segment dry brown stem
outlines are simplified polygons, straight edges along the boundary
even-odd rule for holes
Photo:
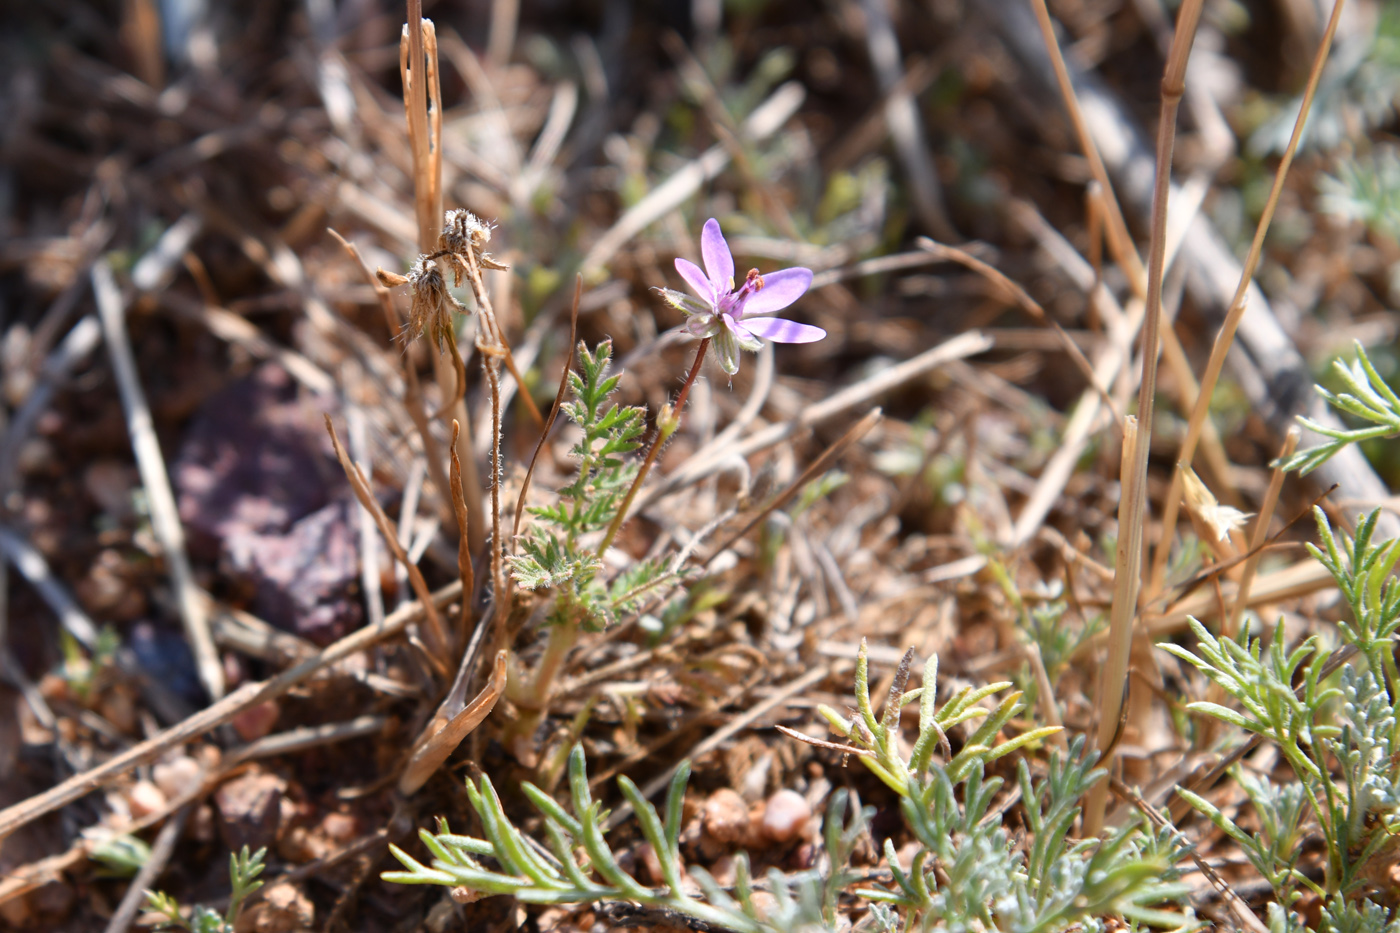
[[[475,588],[474,571],[467,531],[469,515],[462,486],[461,465],[455,449],[461,426],[453,420],[450,479],[454,512],[459,530],[458,559],[459,578],[464,596],[461,602],[458,626],[460,637],[464,638],[469,630],[472,613],[472,595]]]
[[[1229,351],[1245,311],[1247,294],[1262,253],[1264,240],[1278,204],[1288,172],[1300,141],[1338,24],[1345,0],[1335,0],[1331,16],[1314,58],[1298,116],[1288,143],[1277,169],[1267,202],[1261,215],[1223,324],[1213,345],[1176,462],[1190,466],[1196,447],[1209,420],[1209,405]],[[1165,502],[1159,541],[1153,559],[1149,593],[1154,594],[1161,590],[1180,505],[1182,479],[1174,472],[1171,487]]]
[[[545,421],[528,466],[516,504],[512,533],[512,542],[519,534],[526,500],[538,460],[556,420],[567,392],[576,350],[578,315],[583,283],[582,276],[578,274],[571,308],[569,350],[560,378],[556,395],[549,414]]]
[[[1167,212],[1177,113],[1184,90],[1186,67],[1204,0],[1185,0],[1181,7],[1163,79],[1157,141],[1157,163],[1148,268],[1146,314],[1141,337],[1142,378],[1138,395],[1137,430],[1129,448],[1129,431],[1125,430],[1118,540],[1107,662],[1103,669],[1099,695],[1101,717],[1097,744],[1103,756],[1101,765],[1112,770],[1111,750],[1126,683],[1128,660],[1132,646],[1141,571],[1144,528],[1147,516],[1147,461],[1151,442],[1162,309],[1162,287],[1165,268]],[[1102,780],[1089,792],[1085,813],[1085,834],[1096,835],[1102,830],[1108,786]]]
[[[772,512],[787,505],[805,486],[831,466],[838,457],[880,423],[883,417],[881,409],[877,407],[871,410],[832,444],[815,460],[784,490],[761,508],[745,525],[722,544],[715,548],[706,564],[738,542]]]
[[[405,567],[416,596],[425,608],[426,628],[429,647],[433,652],[444,653],[451,651],[452,643],[432,602],[430,592],[420,570],[410,561],[399,540],[392,524],[375,497],[368,479],[350,458],[342,445],[328,413],[325,424],[338,459],[359,501],[374,519],[391,553]]]

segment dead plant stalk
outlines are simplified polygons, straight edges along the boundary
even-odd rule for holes
[[[435,252],[443,220],[441,125],[441,91],[436,33],[433,22],[422,18],[421,0],[408,0],[407,20],[400,43],[400,65],[409,140],[413,163],[415,202],[419,250],[425,254]],[[456,449],[463,468],[463,483],[469,506],[480,506],[483,496],[477,465],[470,447],[471,429],[465,403],[458,392],[459,370],[463,365],[458,351],[453,349],[454,359],[449,361],[441,354],[434,355],[434,373],[443,401],[440,417],[449,429],[453,419],[463,426]],[[470,550],[476,554],[484,544],[484,531],[479,520],[470,519],[468,536]],[[437,461],[432,468],[440,473],[443,465]]]
[[[1289,142],[1281,159],[1265,206],[1259,221],[1232,300],[1201,379],[1200,387],[1177,458],[1178,469],[1173,471],[1171,486],[1164,507],[1160,537],[1153,559],[1149,588],[1150,596],[1159,593],[1163,584],[1182,494],[1181,467],[1189,467],[1208,420],[1210,403],[1225,361],[1247,306],[1247,293],[1262,253],[1262,246],[1282,192],[1283,185],[1300,141],[1339,22],[1345,0],[1336,0],[1326,29],[1314,58],[1299,112]]]
[[[1102,672],[1100,687],[1098,745],[1105,767],[1111,767],[1111,751],[1119,726],[1140,583],[1147,489],[1146,474],[1152,429],[1162,307],[1162,287],[1166,249],[1166,222],[1177,114],[1185,86],[1186,67],[1204,0],[1185,0],[1181,7],[1162,83],[1162,98],[1157,137],[1156,171],[1148,265],[1146,315],[1141,337],[1142,376],[1140,386],[1136,432],[1124,431],[1126,448],[1133,433],[1130,455],[1125,449],[1121,480],[1120,522],[1115,566],[1116,570],[1107,659]],[[1102,829],[1109,787],[1103,779],[1090,790],[1085,813],[1085,835],[1097,835]]]

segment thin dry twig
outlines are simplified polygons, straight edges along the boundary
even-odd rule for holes
[[[761,508],[741,529],[716,548],[705,562],[706,566],[717,556],[732,547],[772,512],[783,507],[814,479],[827,470],[836,459],[873,429],[883,418],[881,409],[877,407],[870,411],[833,443],[815,460],[790,485]]]
[[[459,577],[464,595],[459,614],[459,635],[464,638],[470,625],[475,580],[469,541],[467,533],[469,515],[462,486],[461,465],[456,449],[460,425],[453,420],[453,434],[450,448],[451,463],[450,476],[453,508],[459,531],[458,558]]]
[[[341,443],[330,416],[326,414],[324,419],[335,453],[360,503],[373,518],[392,555],[405,567],[415,593],[424,607],[430,646],[434,652],[448,652],[451,648],[451,643],[431,598],[430,592],[420,570],[409,558],[399,541],[392,524],[375,497],[368,480],[358,466],[352,462]]]
[[[126,933],[144,904],[146,895],[169,862],[192,808],[187,805],[171,816],[160,830],[145,862],[131,881],[126,892],[105,928],[105,933]]]
[[[688,758],[698,759],[729,740],[760,718],[783,706],[792,698],[815,686],[833,673],[829,665],[819,665],[778,690],[771,695],[734,718],[700,742],[690,752]],[[651,780],[641,790],[643,798],[649,799],[668,786],[680,766],[678,763]],[[604,823],[605,830],[609,831],[617,827],[633,812],[630,804],[623,801]]]
[[[921,221],[934,236],[945,241],[958,238],[944,206],[940,183],[925,135],[918,107],[905,82],[898,40],[885,0],[862,0],[867,50],[882,91],[886,96],[884,107],[885,120],[896,151],[909,177],[915,209]]]
[[[1146,315],[1141,336],[1142,377],[1138,397],[1137,432],[1125,430],[1122,486],[1113,603],[1110,619],[1108,660],[1103,669],[1099,695],[1101,717],[1097,741],[1105,767],[1112,769],[1111,751],[1125,684],[1140,582],[1144,528],[1147,515],[1147,461],[1151,443],[1162,310],[1162,287],[1165,268],[1167,212],[1177,112],[1184,91],[1186,68],[1204,0],[1185,0],[1180,9],[1172,45],[1161,86],[1162,103],[1159,119],[1157,145],[1157,173],[1148,264]],[[1102,827],[1108,787],[1101,781],[1090,790],[1085,809],[1086,834],[1097,835]]]
[[[1189,467],[1209,417],[1209,406],[1228,352],[1233,342],[1246,308],[1249,289],[1262,252],[1263,244],[1281,195],[1286,178],[1304,129],[1341,15],[1345,0],[1335,0],[1332,14],[1315,55],[1299,113],[1287,146],[1278,166],[1270,192],[1242,267],[1236,290],[1212,349],[1178,454],[1177,463]],[[1153,559],[1149,593],[1158,592],[1163,582],[1179,509],[1183,479],[1178,471],[1174,471],[1171,486],[1164,504],[1161,535]]]
[[[1299,428],[1294,427],[1287,433],[1278,457],[1279,465],[1275,466],[1258,513],[1250,546],[1251,553],[1245,563],[1231,612],[1223,630],[1224,635],[1231,638],[1235,637],[1241,616],[1249,600],[1250,593],[1267,540],[1271,521],[1279,499],[1285,475],[1281,464],[1295,451],[1301,435]]]
[[[1202,858],[1197,854],[1194,846],[1187,846],[1187,852],[1200,871],[1225,899],[1232,912],[1241,923],[1242,927],[1252,933],[1269,933],[1269,929],[1219,874]],[[1170,820],[1120,780],[1115,778],[1110,781],[1113,792],[1131,803],[1158,828],[1168,828],[1180,839],[1185,839]]]
[[[980,354],[993,346],[992,339],[978,331],[968,331],[905,361],[883,370],[804,409],[792,420],[767,426],[741,441],[725,438],[722,445],[712,443],[694,454],[641,499],[638,510],[644,510],[663,496],[710,476],[735,457],[742,458],[775,445],[806,430],[871,401],[879,396],[919,377],[947,362]]]
[[[212,699],[218,700],[225,693],[223,668],[210,633],[207,615],[196,585],[186,549],[184,531],[148,404],[138,376],[135,358],[126,331],[124,302],[110,267],[104,260],[93,265],[92,282],[104,336],[108,346],[137,465],[147,496],[152,530],[160,544],[200,680]]]
[[[730,152],[721,144],[713,146],[694,161],[682,167],[625,212],[602,237],[595,242],[580,264],[579,271],[588,281],[593,281],[622,246],[653,223],[683,204],[706,182],[716,177],[730,163]],[[788,82],[782,85],[750,114],[743,124],[746,141],[760,141],[774,134],[795,114],[805,98],[805,89],[798,82]]]
[[[568,390],[569,378],[573,366],[576,348],[578,315],[583,283],[582,276],[578,274],[571,310],[570,322],[569,351],[561,375],[555,398],[531,457],[516,504],[512,533],[512,540],[518,537],[527,497],[539,456],[555,423]]]

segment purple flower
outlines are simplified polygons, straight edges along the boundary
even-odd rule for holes
[[[814,274],[807,268],[790,268],[763,275],[753,268],[736,287],[734,260],[717,221],[712,218],[704,225],[701,236],[701,249],[705,270],[682,258],[675,259],[676,269],[699,298],[671,289],[659,289],[666,301],[687,315],[685,330],[697,338],[713,338],[722,368],[731,376],[738,371],[740,349],[758,352],[764,339],[782,343],[808,343],[822,339],[828,334],[821,328],[771,316],[792,304],[809,289]]]

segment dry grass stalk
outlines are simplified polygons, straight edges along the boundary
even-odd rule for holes
[[[533,476],[538,460],[556,420],[567,392],[576,350],[578,315],[583,283],[582,276],[578,274],[571,308],[569,348],[553,404],[544,424],[529,463],[516,504],[511,537],[512,541],[520,534],[520,526]]]
[[[450,486],[443,465],[443,459],[437,438],[432,434],[422,397],[418,374],[408,354],[402,354],[402,370],[405,381],[405,393],[404,404],[422,443],[429,477],[443,502],[450,501]],[[389,333],[398,334],[403,326],[403,321],[394,303],[391,291],[369,267],[355,246],[334,230],[328,230],[357,264],[366,282],[373,288],[380,303]]]
[[[798,416],[788,421],[766,426],[740,441],[722,434],[716,438],[724,441],[698,451],[655,486],[641,501],[638,509],[644,509],[665,495],[710,476],[733,457],[745,457],[774,446],[813,427],[824,423],[870,402],[884,393],[912,381],[946,363],[980,354],[993,346],[992,338],[978,331],[966,331],[914,357],[878,372],[837,392],[825,399],[802,409]]]
[[[1147,515],[1147,463],[1152,432],[1166,251],[1167,212],[1177,113],[1185,85],[1186,68],[1204,0],[1186,0],[1180,8],[1170,53],[1162,82],[1162,100],[1158,126],[1155,186],[1148,268],[1146,314],[1141,337],[1142,375],[1138,398],[1137,432],[1125,431],[1114,594],[1110,622],[1108,656],[1100,686],[1100,720],[1097,746],[1104,757],[1101,764],[1112,769],[1111,751],[1126,683],[1127,667],[1132,647],[1143,554],[1143,538]],[[1101,780],[1089,793],[1085,813],[1086,834],[1097,835],[1102,829],[1108,786]]]
[[[147,859],[130,883],[126,892],[105,928],[104,933],[125,933],[131,926],[145,902],[146,891],[151,890],[169,862],[175,846],[183,832],[191,807],[184,806],[168,819],[158,834]]]
[[[421,17],[421,0],[408,0],[408,18],[400,43],[400,66],[414,175],[415,208],[418,230],[418,249],[425,254],[433,252],[437,245],[443,221],[441,123],[441,92],[436,33],[433,23]],[[458,392],[458,386],[465,376],[460,354],[454,349],[451,362],[439,354],[434,357],[435,377],[444,402],[443,410],[438,416],[446,423],[454,419],[464,426],[456,449],[463,466],[464,487],[472,505],[482,502],[482,489],[475,460],[470,447],[470,422],[465,405]],[[468,534],[470,548],[475,554],[484,546],[484,530],[479,521],[470,521]],[[443,472],[440,459],[434,458],[434,471]]]
[[[225,685],[222,665],[210,633],[208,617],[196,585],[186,548],[184,531],[147,400],[141,386],[131,345],[126,331],[124,302],[109,265],[101,260],[93,265],[92,282],[102,328],[109,351],[137,466],[148,499],[152,531],[159,541],[200,680],[212,700],[223,697]]]
[[[1238,895],[1224,878],[1190,846],[1187,851],[1198,869],[1225,899],[1233,914],[1240,922],[1241,928],[1252,933],[1270,933],[1269,929],[1255,914],[1252,908]],[[1112,792],[1129,802],[1145,816],[1157,828],[1169,828],[1179,838],[1185,839],[1168,818],[1153,807],[1137,793],[1117,779],[1111,779]]]
[[[764,699],[730,720],[691,749],[687,758],[698,759],[724,744],[770,712],[786,705],[789,700],[816,686],[833,673],[832,666],[823,664],[814,668],[795,680],[779,688]],[[678,762],[641,787],[642,796],[648,800],[667,787],[681,766]],[[610,831],[622,824],[633,812],[630,802],[622,801],[603,823],[605,831]]]
[[[1105,166],[1086,122],[1060,48],[1045,0],[1035,0],[1033,7],[1055,73],[1061,96],[1071,119],[1079,145],[1088,162],[1093,179],[1087,192],[1089,208],[1088,221],[1091,232],[1102,231],[1115,260],[1126,273],[1131,287],[1138,298],[1146,300],[1148,288],[1145,269],[1134,245]],[[1169,327],[1158,328],[1158,335],[1170,368],[1183,396],[1183,410],[1190,408],[1196,398],[1195,380],[1175,332]],[[1219,481],[1227,486],[1230,482],[1230,469],[1218,436],[1212,430],[1206,439],[1210,449],[1210,461]],[[1096,286],[1101,280],[1101,258],[1096,258],[1093,263]],[[1091,249],[1097,256],[1099,244],[1096,236],[1090,239]],[[1164,270],[1171,265],[1170,259],[1162,265]],[[1023,532],[1016,540],[1026,540]],[[1174,255],[1174,247],[1167,255]]]
[[[1097,186],[1103,211],[1101,217],[1109,248],[1116,262],[1126,271],[1131,282],[1140,282],[1146,273],[1132,241],[1105,166],[1089,132],[1054,31],[1054,25],[1045,0],[1032,0],[1032,4],[1056,77],[1060,92],[1081,148],[1089,164],[1090,171]]]
[[[456,446],[461,426],[453,420],[453,432],[450,453],[451,464],[450,475],[453,508],[459,531],[458,556],[459,577],[464,595],[461,604],[458,629],[459,637],[465,638],[470,626],[475,579],[467,530],[469,521],[469,514],[462,485],[461,466],[456,450]]]
[[[785,506],[804,488],[813,480],[830,468],[837,458],[879,424],[883,417],[881,409],[877,407],[871,410],[832,444],[815,460],[789,486],[761,508],[742,528],[714,550],[706,564],[738,542],[772,512]]]
[[[441,92],[435,27],[432,21],[423,19],[421,0],[408,0],[408,17],[400,42],[400,65],[414,173],[415,213],[418,225],[419,249],[424,252],[430,251],[437,240],[443,215],[443,201],[441,187]]]
[[[1332,13],[1314,58],[1298,116],[1287,146],[1282,156],[1267,200],[1245,260],[1236,289],[1202,377],[1198,396],[1190,417],[1177,459],[1178,464],[1189,466],[1209,418],[1209,404],[1245,310],[1248,290],[1262,253],[1263,243],[1279,201],[1287,175],[1301,138],[1339,21],[1345,0],[1335,0]],[[1164,507],[1161,534],[1153,560],[1148,594],[1156,595],[1162,587],[1179,509],[1182,479],[1175,474]]]
[[[491,442],[491,567],[494,603],[504,608],[508,592],[508,583],[504,570],[504,541],[501,532],[501,512],[500,489],[503,478],[501,419],[500,365],[503,359],[508,357],[509,351],[504,344],[491,300],[481,275],[479,245],[473,240],[465,250],[468,277],[475,296],[482,325],[477,331],[476,346],[481,355],[489,389],[492,421]]]
[[[324,421],[337,457],[360,503],[373,517],[390,552],[405,568],[416,596],[425,608],[427,638],[430,649],[439,657],[452,649],[452,643],[432,602],[430,592],[420,570],[411,561],[399,541],[392,524],[375,497],[368,479],[350,458],[342,445],[328,413]]]
[[[1071,360],[1113,414],[1115,423],[1121,420],[1121,416],[1104,386],[1100,384],[1093,366],[1076,343],[1058,322],[1049,316],[1040,304],[1033,299],[1026,291],[994,267],[961,249],[924,238],[919,241],[922,249],[962,265],[981,275],[994,285],[1006,292],[1015,304],[1042,324],[1048,326],[1057,336]]]
[[[1260,507],[1250,545],[1251,554],[1245,563],[1232,609],[1223,629],[1225,635],[1232,638],[1236,636],[1241,615],[1249,600],[1250,593],[1268,535],[1269,527],[1278,502],[1285,474],[1280,466],[1275,466]],[[1301,431],[1296,425],[1287,433],[1278,457],[1280,463],[1292,455],[1300,439]]]

